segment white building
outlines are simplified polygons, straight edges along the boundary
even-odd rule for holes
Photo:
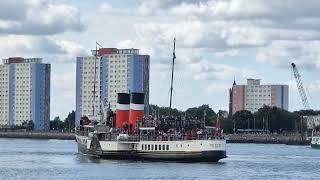
[[[230,89],[230,113],[233,114],[238,111],[243,110],[247,110],[253,113],[257,111],[265,105],[271,107],[275,106],[283,109],[288,110],[288,93],[289,95],[288,85],[260,85],[260,79],[247,79],[247,85],[238,85],[234,82],[232,89]]]
[[[110,105],[112,110],[116,110],[117,98],[118,93],[138,92],[145,93],[145,107],[148,108],[149,100],[149,61],[150,57],[147,55],[140,55],[139,50],[134,49],[100,48],[97,53],[97,57],[93,56],[83,57],[77,57],[76,88],[76,124],[79,125],[80,117],[84,116],[97,115],[101,110],[101,105],[107,101]],[[96,83],[93,82],[96,77]],[[96,54],[94,50],[92,54]],[[94,93],[96,97],[92,97]]]
[[[51,70],[50,64],[44,64],[40,58],[32,58],[28,59],[20,58],[11,58],[3,60],[4,65],[0,65],[0,127],[10,127],[22,125],[23,122],[33,121],[35,130],[45,131],[49,130],[50,116],[50,74]]]

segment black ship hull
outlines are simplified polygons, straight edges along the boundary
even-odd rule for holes
[[[95,157],[104,159],[117,160],[123,160],[146,161],[161,161],[184,162],[217,162],[222,159],[227,157],[226,155],[226,151],[214,151],[192,152],[168,152],[164,153],[158,152],[145,152],[123,151],[113,151],[103,152],[91,151],[87,150],[86,146],[79,144],[78,145],[78,151],[83,154]]]

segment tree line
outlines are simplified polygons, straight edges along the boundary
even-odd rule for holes
[[[286,132],[301,132],[306,130],[306,124],[301,116],[316,115],[320,114],[320,110],[303,110],[291,112],[275,107],[264,106],[254,113],[246,110],[239,111],[232,115],[227,115],[227,111],[220,110],[216,112],[207,104],[202,105],[197,107],[193,107],[189,108],[184,111],[173,108],[170,113],[169,107],[163,107],[151,104],[149,107],[149,114],[155,116],[165,117],[170,115],[176,117],[180,118],[193,119],[197,119],[205,121],[205,126],[214,126],[218,115],[221,122],[222,129],[227,133],[232,133],[240,129],[255,129],[260,130],[264,129],[270,132],[275,132],[279,133]],[[50,123],[50,130],[62,131],[67,132],[73,131],[75,127],[75,111],[71,111],[68,115],[63,122],[58,116],[53,119]],[[29,128],[33,125],[29,124]]]
[[[68,116],[62,121],[59,116],[57,116],[51,121],[50,122],[50,130],[60,131],[66,132],[70,132],[74,131],[75,125],[75,111],[71,111],[73,112],[69,112]]]
[[[254,113],[246,110],[236,112],[235,114],[226,116],[227,112],[220,110],[216,113],[210,106],[205,104],[198,107],[193,107],[183,111],[176,109],[171,109],[171,115],[177,117],[181,117],[201,119],[205,119],[207,126],[211,126],[215,125],[218,113],[221,124],[222,127],[226,133],[232,133],[242,129],[260,130],[264,130],[271,133],[275,132],[279,133],[288,132],[302,132],[306,130],[306,123],[301,116],[316,115],[320,114],[320,111],[312,110],[303,110],[291,112],[282,109],[277,107],[264,106]],[[150,114],[152,115],[169,116],[169,112],[170,112],[168,107],[160,107],[156,105],[150,105]]]

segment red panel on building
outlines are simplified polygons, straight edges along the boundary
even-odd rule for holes
[[[98,50],[98,54],[99,56],[112,54],[115,49],[116,48],[101,48]]]
[[[23,58],[19,57],[10,57],[12,58],[8,58],[8,64],[17,63],[21,63],[25,60]]]

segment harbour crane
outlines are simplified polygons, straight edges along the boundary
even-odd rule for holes
[[[292,69],[293,74],[296,81],[297,86],[302,102],[303,106],[305,110],[309,110],[311,109],[310,106],[302,81],[301,76],[299,72],[295,63],[291,63]],[[309,117],[307,121],[307,126],[310,127],[314,127],[315,121],[315,119],[311,116]]]
[[[307,110],[311,109],[309,104],[305,90],[301,79],[301,76],[295,64],[296,63],[291,63],[293,74],[296,81],[298,90],[303,104],[305,110]]]

